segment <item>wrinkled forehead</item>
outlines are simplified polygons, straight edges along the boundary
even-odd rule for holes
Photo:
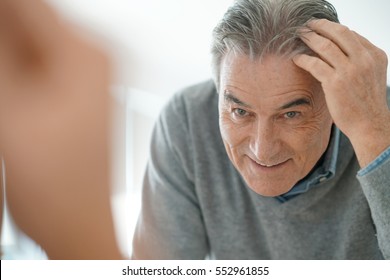
[[[312,76],[307,72],[296,66],[292,60],[292,58],[272,55],[267,56],[260,59],[252,58],[243,54],[228,53],[223,59],[221,63],[220,82],[219,92],[223,93],[227,91],[234,93],[236,95],[255,95],[259,98],[278,97],[288,96],[295,92],[304,92],[312,94],[313,98],[323,96],[320,83]]]

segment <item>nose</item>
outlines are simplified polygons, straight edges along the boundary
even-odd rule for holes
[[[277,158],[281,146],[279,136],[278,129],[272,121],[264,121],[258,120],[255,126],[253,127],[252,136],[250,140],[250,150],[260,163],[268,164],[272,164],[274,159]]]

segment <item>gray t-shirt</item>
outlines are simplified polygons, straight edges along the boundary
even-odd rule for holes
[[[333,178],[322,183],[318,186],[283,203],[274,198],[258,195],[248,187],[227,156],[220,134],[218,120],[218,97],[213,83],[209,81],[186,89],[174,96],[164,109],[154,129],[151,146],[151,153],[144,180],[142,207],[133,242],[133,259],[349,259],[390,259],[390,148],[382,157],[378,165],[364,175],[358,176],[359,166],[349,140],[341,132],[336,172]]]

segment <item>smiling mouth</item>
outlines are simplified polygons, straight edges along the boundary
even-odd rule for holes
[[[271,163],[273,164],[269,163],[268,164],[257,162],[259,161],[253,160],[251,157],[251,160],[259,166],[269,168],[277,167],[282,165],[288,161],[288,159],[284,161],[276,163]]]

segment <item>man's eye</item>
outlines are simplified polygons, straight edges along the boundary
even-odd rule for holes
[[[288,112],[284,114],[285,118],[291,119],[297,116],[298,114],[299,116],[299,112],[293,111],[289,112]]]
[[[246,110],[238,108],[237,108],[233,110],[233,112],[236,116],[243,117],[247,115],[248,113]]]

